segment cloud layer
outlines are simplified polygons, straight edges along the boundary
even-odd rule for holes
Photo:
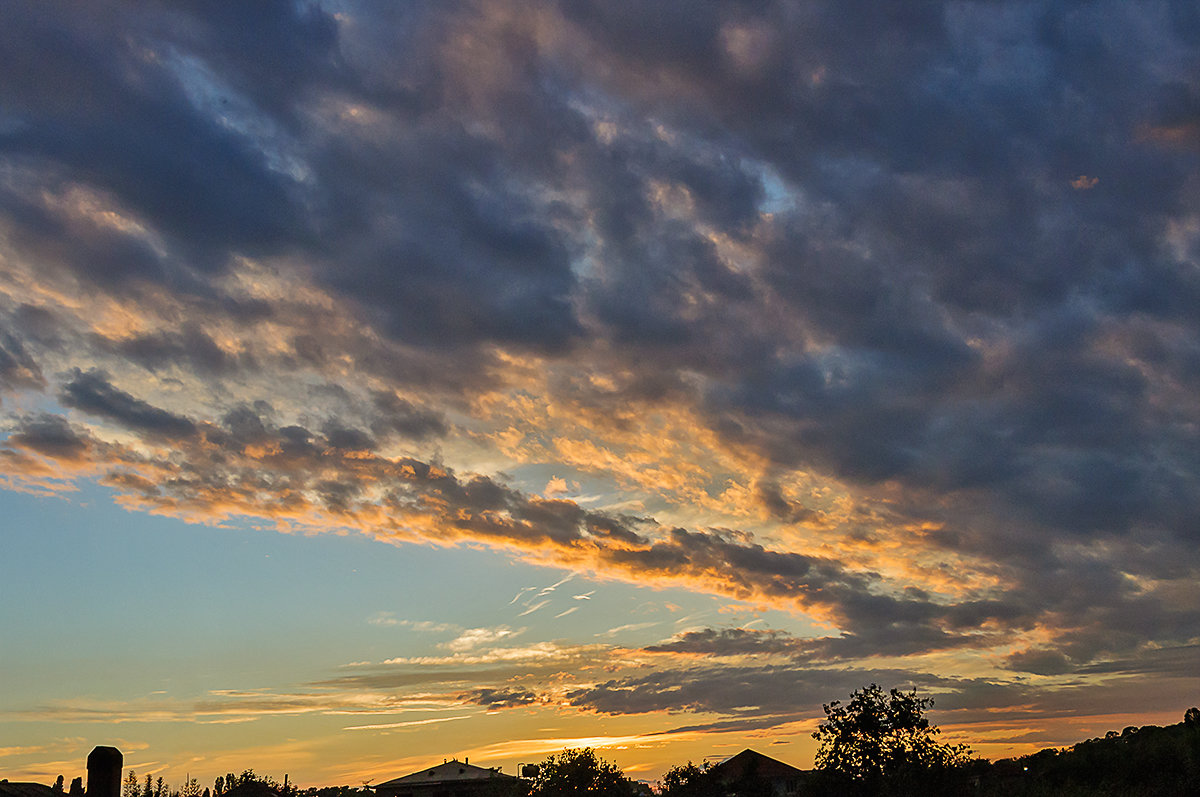
[[[557,698],[595,712],[702,711],[737,720],[767,687],[804,695],[788,711],[812,710],[811,685],[886,674],[937,688],[966,681],[1002,709],[1024,678],[1100,678],[1113,672],[1187,676],[1200,627],[1200,317],[1200,18],[1191,3],[914,3],[886,9],[843,3],[411,3],[388,9],[349,1],[311,4],[12,4],[0,35],[0,404],[6,426],[0,468],[6,488],[61,492],[80,479],[102,482],[127,506],[208,522],[251,515],[294,529],[355,529],[396,543],[475,544],[601,578],[690,589],[810,616],[832,629],[819,639],[733,629],[696,630],[645,650],[644,656],[706,657],[704,665],[583,685]],[[458,694],[479,707],[521,707],[545,698],[537,684],[487,684]],[[719,663],[732,655],[782,657],[786,664]]]

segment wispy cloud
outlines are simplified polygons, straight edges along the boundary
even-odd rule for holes
[[[447,649],[458,652],[472,650],[480,647],[492,645],[509,637],[520,635],[521,631],[502,626],[494,628],[478,628],[465,630],[459,636],[443,645]]]
[[[543,588],[537,593],[539,597],[547,595],[557,590],[557,588],[571,580],[575,577],[575,573],[570,573],[553,584]]]
[[[342,730],[370,730],[393,729],[407,727],[422,726],[466,719],[472,715],[461,715],[459,716],[427,719],[402,722],[351,726],[347,726]]]
[[[536,587],[525,587],[520,590],[513,598],[510,602],[510,605],[514,604],[528,593],[537,589]]]
[[[611,628],[597,635],[604,637],[614,637],[627,632],[643,630],[655,627],[661,624],[659,621],[648,621],[646,622],[626,624]]]
[[[534,603],[523,611],[519,613],[518,617],[523,617],[531,614],[543,608],[551,602],[548,600],[542,600]]]

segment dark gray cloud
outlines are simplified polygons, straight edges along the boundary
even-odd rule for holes
[[[1188,703],[1187,690],[1195,688],[1196,678],[1190,670],[1173,669],[1158,674],[1165,676],[1161,689],[1148,696],[1139,677],[1111,678],[1099,684],[1035,685],[1028,682],[953,677],[909,670],[767,666],[693,666],[657,668],[653,674],[621,677],[576,690],[568,695],[572,705],[605,714],[647,713],[668,710],[724,715],[724,720],[673,727],[663,732],[756,730],[821,717],[824,704],[845,699],[868,683],[877,683],[887,688],[914,689],[933,700],[933,716],[937,722],[965,725],[995,723],[997,711],[1002,711],[1006,722],[1046,722],[1056,719],[1085,716],[1102,706],[1101,712],[1116,715],[1175,709]],[[1177,659],[1182,650],[1168,655]]]
[[[521,689],[506,689],[480,688],[461,694],[459,699],[491,709],[500,708],[511,708],[537,704],[543,700],[540,696],[532,691]]]
[[[8,439],[8,444],[33,451],[51,458],[69,461],[85,459],[91,443],[87,435],[76,430],[61,416],[43,413],[43,414],[22,418],[16,431]]]
[[[336,419],[331,419],[322,426],[322,433],[330,445],[336,448],[350,450],[371,450],[376,448],[376,441],[368,434],[362,430],[344,425]]]
[[[213,340],[211,336],[195,324],[188,324],[178,331],[139,334],[115,341],[97,337],[97,344],[99,348],[111,351],[152,371],[175,366],[199,373],[211,375],[233,370],[238,366],[236,353],[227,352]],[[242,367],[250,367],[251,362]]]
[[[196,424],[189,419],[154,406],[114,386],[109,380],[109,375],[103,371],[91,370],[83,372],[75,368],[59,394],[59,399],[64,405],[115,421],[136,431],[150,435],[171,438],[189,437],[197,432]]]
[[[188,16],[168,7],[148,8],[132,15],[114,14],[120,4],[100,3],[81,13],[20,3],[13,7],[2,48],[6,62],[5,103],[11,122],[0,137],[0,151],[38,165],[46,173],[65,173],[115,195],[122,203],[151,219],[187,259],[187,268],[220,269],[230,252],[264,253],[304,234],[304,216],[293,180],[270,167],[268,154],[249,137],[239,135],[203,102],[203,78],[182,55],[205,57],[213,38],[224,43],[228,51],[239,46],[227,36],[241,36],[252,30],[262,37],[253,51],[286,37],[308,21],[289,11],[245,15],[253,23],[203,31],[210,15]],[[131,236],[113,236],[113,245],[127,240],[126,248],[112,249],[103,265],[81,251],[71,253],[67,265],[86,277],[113,284],[132,278],[170,280],[172,266],[144,247],[134,250]],[[312,74],[321,36],[316,36],[302,52],[305,64],[293,74]],[[281,59],[266,71],[279,75],[301,64]],[[235,76],[248,59],[244,56],[227,60]],[[253,83],[248,80],[230,88],[236,92]],[[147,58],[146,46],[155,49],[159,57]],[[171,44],[185,45],[182,52],[171,53]],[[55,53],[54,64],[47,64],[46,53]],[[212,98],[217,105],[231,98]]]
[[[1191,324],[1197,280],[1163,244],[1169,221],[1183,216],[1195,191],[1183,153],[1164,148],[1139,130],[1167,123],[1162,105],[1189,107],[1195,92],[1180,64],[1195,56],[1195,20],[1179,16],[1168,29],[1122,37],[1127,12],[1113,5],[1080,16],[1053,5],[1042,9],[926,4],[887,20],[828,7],[704,10],[672,29],[667,45],[645,46],[647,33],[665,24],[661,8],[621,12],[572,2],[569,12],[616,53],[668,72],[696,90],[705,103],[651,96],[655,112],[742,133],[734,147],[765,160],[804,191],[804,210],[782,216],[788,226],[770,242],[765,273],[772,296],[833,346],[818,355],[801,355],[747,342],[758,330],[703,316],[693,337],[673,320],[683,314],[665,301],[635,316],[638,299],[623,301],[622,334],[642,328],[677,361],[697,355],[689,340],[741,340],[739,368],[708,392],[713,424],[734,441],[754,443],[781,464],[819,463],[856,482],[895,479],[952,490],[984,486],[1034,518],[1082,532],[1127,531],[1133,523],[1156,523],[1185,534],[1196,524],[1172,508],[1191,504],[1192,480],[1170,475],[1195,472],[1191,441],[1147,459],[1145,445],[1169,439],[1178,420],[1149,411],[1156,393],[1143,368],[1103,351],[1103,338],[1147,314]],[[667,297],[685,297],[687,259],[662,269],[636,226],[623,236],[614,224],[608,237],[637,251],[638,285],[662,278]],[[741,72],[720,46],[737,29],[763,32],[765,54],[753,73]],[[1159,34],[1171,40],[1173,81],[1151,71],[1144,56]],[[968,343],[973,339],[985,348],[1015,346],[998,364]],[[1092,191],[1079,191],[1070,184],[1080,174],[1100,175]],[[1190,369],[1174,369],[1158,378],[1191,380]],[[649,79],[621,89],[654,93]],[[688,366],[719,376],[711,365],[689,359]],[[737,293],[729,292],[721,308],[736,307]],[[1006,62],[1022,68],[996,72]]]
[[[927,611],[924,621],[906,621],[893,619],[896,612],[882,613],[874,624],[857,619],[854,625],[856,632],[835,636],[811,638],[798,638],[780,631],[735,628],[688,631],[670,640],[644,648],[649,652],[686,654],[706,657],[783,656],[798,664],[817,664],[866,659],[878,656],[899,656],[986,645],[988,638],[986,634],[965,634],[944,630],[955,625],[953,617],[963,611],[961,604],[939,610]],[[972,629],[983,621],[966,626]]]
[[[39,388],[44,387],[45,381],[40,367],[18,337],[0,327],[0,387],[11,389],[19,387],[30,387]]]
[[[737,628],[717,629],[708,628],[702,630],[685,632],[673,639],[659,644],[647,646],[645,650],[652,652],[662,652],[726,656],[753,654],[773,654],[793,652],[796,648],[796,639],[778,631]]]
[[[821,706],[869,683],[901,684],[926,689],[953,685],[953,681],[934,675],[895,670],[843,669],[838,670],[809,667],[752,666],[748,667],[695,667],[675,669],[662,668],[649,675],[618,678],[569,694],[571,705],[611,714],[642,713],[672,709],[747,716],[820,715]]]
[[[778,484],[765,480],[760,480],[756,485],[757,497],[773,518],[789,523],[808,522],[819,522],[820,514],[804,506],[799,502],[787,499],[782,493]]]
[[[374,394],[373,403],[379,415],[372,424],[372,430],[378,435],[397,434],[406,438],[421,440],[445,435],[448,431],[448,426],[442,413],[417,406],[391,392],[379,391]]]
[[[1200,652],[1200,645],[1184,645],[1172,647],[1140,650],[1137,657],[1098,662],[1080,668],[1080,672],[1090,674],[1116,674],[1142,676],[1163,675],[1178,677],[1186,677],[1194,674],[1194,664]]]

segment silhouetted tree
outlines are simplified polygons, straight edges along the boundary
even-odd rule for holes
[[[1200,728],[1200,708],[1195,707],[1191,707],[1184,713],[1184,722],[1185,726],[1193,728]]]
[[[54,792],[61,794],[64,792],[64,776],[60,774],[57,778],[52,788]]]
[[[970,761],[970,749],[964,745],[940,745],[934,739],[940,731],[923,715],[933,704],[933,699],[917,697],[915,690],[908,693],[893,689],[887,694],[876,683],[852,693],[849,703],[843,706],[839,700],[825,705],[826,720],[813,735],[820,743],[816,758],[816,768],[875,789],[885,780],[925,778],[931,773],[962,765]]]
[[[632,797],[634,792],[632,783],[615,764],[600,759],[592,748],[568,749],[550,756],[539,765],[539,772],[532,781],[532,797]]]
[[[709,763],[705,762],[698,766],[689,760],[686,764],[674,766],[666,771],[659,782],[659,792],[662,797],[724,797],[725,791]]]
[[[122,797],[141,797],[141,793],[136,772],[131,768],[123,782]]]
[[[85,789],[84,789],[82,777],[76,777],[72,780],[68,794],[71,797],[85,797]]]
[[[152,781],[152,775],[148,773],[146,776],[144,786],[140,797],[154,797],[154,793]]]

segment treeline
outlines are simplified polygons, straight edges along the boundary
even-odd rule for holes
[[[224,797],[240,787],[259,786],[262,793],[271,792],[282,797],[362,797],[370,792],[366,789],[347,786],[325,787],[312,787],[301,790],[285,778],[282,784],[270,776],[258,775],[251,769],[244,770],[239,776],[232,773],[217,777],[211,787],[201,787],[197,779],[188,776],[181,788],[175,789],[160,776],[156,779],[149,773],[141,781],[135,770],[130,769],[123,782],[122,797]]]
[[[933,700],[893,689],[888,692],[873,684],[854,692],[846,705],[837,700],[825,706],[826,720],[813,735],[819,742],[815,770],[795,771],[789,782],[759,776],[754,769],[732,773],[727,766],[688,763],[671,767],[656,785],[659,797],[956,797],[967,794],[979,797],[1072,797],[1076,795],[1120,795],[1124,797],[1170,797],[1200,794],[1200,708],[1188,709],[1179,725],[1130,727],[1062,749],[1047,749],[1031,755],[992,762],[974,757],[967,746],[938,743],[939,729],[924,717]],[[593,749],[568,749],[550,756],[533,768],[533,778],[496,779],[494,797],[650,797],[650,788],[625,776],[618,766],[599,757]],[[342,786],[303,789],[249,771],[217,777],[212,786],[203,788],[190,775],[179,790],[148,774],[141,780],[131,768],[123,782],[122,797],[366,797],[371,789]],[[78,777],[71,785],[70,797],[85,797]],[[61,775],[53,790],[64,792]]]
[[[144,782],[140,781],[135,770],[130,769],[127,773],[122,785],[122,797],[200,797],[199,785],[194,778],[188,778],[183,788],[176,790],[171,788],[160,775],[156,780],[150,773],[146,774]]]
[[[1023,757],[998,761],[980,766],[977,794],[987,797],[1026,797],[1092,795],[1120,795],[1124,797],[1173,797],[1177,795],[1200,795],[1200,709],[1189,708],[1182,723],[1168,726],[1126,727],[1122,732],[1110,731],[1103,737],[1087,740],[1063,749],[1048,749]]]
[[[969,794],[978,797],[1195,797],[1200,794],[1200,709],[1188,708],[1181,723],[1169,726],[1129,727],[1061,749],[1046,749],[1030,755],[993,762],[973,757],[968,747],[937,743],[938,729],[923,716],[932,700],[892,689],[888,694],[874,684],[853,694],[845,706],[837,701],[825,707],[827,719],[814,735],[820,741],[815,769],[803,772],[796,782],[783,783],[758,776],[752,769],[733,776],[718,765],[688,763],[670,768],[656,786],[660,797],[958,797]],[[638,786],[626,779],[615,766],[598,759],[592,751],[566,751],[550,758],[525,794],[536,797],[631,797]]]
[[[815,769],[807,775],[802,797],[875,797],[932,797],[968,795],[983,797],[1062,797],[1109,795],[1124,797],[1168,797],[1200,795],[1200,709],[1188,708],[1181,723],[1169,726],[1129,727],[1061,749],[1051,748],[1029,755],[992,762],[974,757],[966,746],[937,744],[935,737],[939,730],[923,717],[933,700],[892,689],[889,695],[874,684],[853,694],[849,703],[843,706],[837,701],[825,706],[827,719],[814,735],[820,742]],[[709,795],[678,795],[682,797],[713,797]]]

